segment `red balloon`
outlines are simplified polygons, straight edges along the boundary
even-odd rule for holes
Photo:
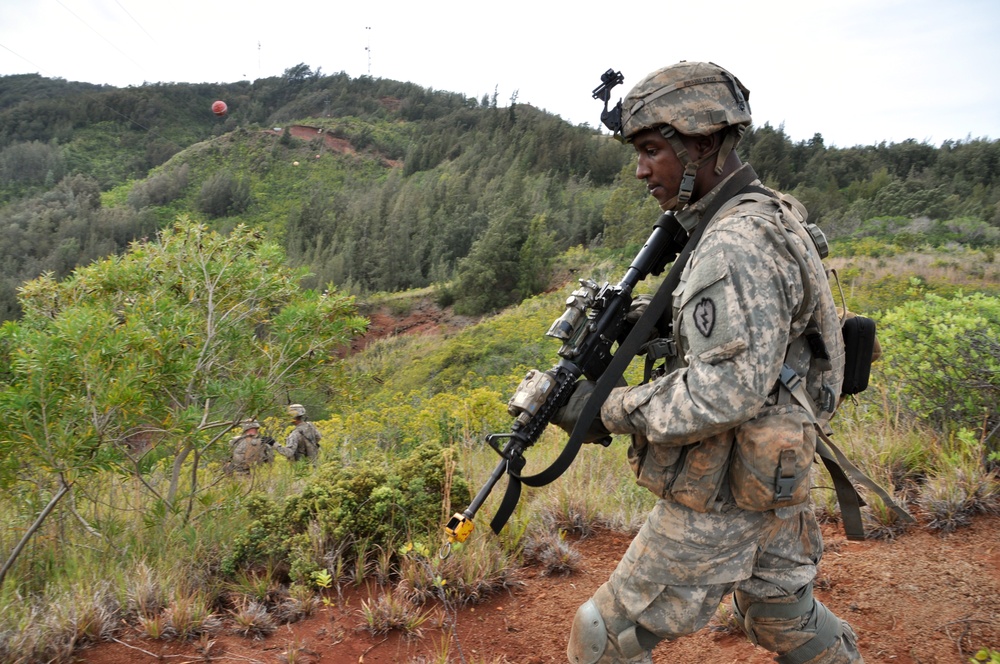
[[[217,116],[222,116],[226,114],[228,109],[227,104],[223,101],[219,100],[212,103],[212,109],[213,113]]]

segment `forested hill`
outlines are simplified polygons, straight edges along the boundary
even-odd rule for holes
[[[321,287],[329,283],[358,294],[442,284],[441,295],[465,313],[479,313],[504,307],[546,287],[550,259],[573,245],[620,247],[643,241],[659,210],[632,176],[632,151],[591,127],[570,125],[557,116],[486,93],[479,99],[390,80],[322,74],[301,63],[278,77],[228,84],[153,84],[121,89],[25,75],[0,77],[0,319],[17,317],[16,288],[46,270],[62,278],[76,266],[122,250],[131,240],[150,236],[182,212],[224,231],[243,221],[280,239],[293,262],[308,265],[314,275],[304,285]],[[1000,239],[1000,141],[968,138],[937,145],[915,142],[828,149],[820,135],[795,143],[779,128],[766,125],[749,130],[739,150],[767,182],[799,197],[832,238],[892,234],[908,242],[996,244]],[[227,102],[229,114],[216,118],[210,107],[217,98]]]

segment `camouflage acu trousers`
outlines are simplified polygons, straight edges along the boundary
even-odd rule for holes
[[[609,579],[592,598],[606,625],[609,640],[600,662],[651,662],[649,652],[657,641],[674,639],[696,632],[708,623],[727,594],[733,592],[743,614],[748,606],[783,605],[787,611],[756,610],[747,635],[758,645],[784,656],[810,641],[823,626],[830,635],[818,652],[804,648],[777,661],[834,664],[864,662],[856,650],[854,632],[820,603],[812,600],[811,587],[822,553],[822,538],[810,503],[784,510],[790,512],[780,519],[774,512],[750,512],[729,504],[720,512],[701,513],[661,498]]]

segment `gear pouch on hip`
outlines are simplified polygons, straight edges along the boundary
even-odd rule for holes
[[[723,476],[728,467],[733,445],[733,431],[727,431],[702,441],[684,447],[683,461],[670,489],[671,497],[677,502],[699,512],[707,512],[712,508],[723,484]]]
[[[681,447],[652,444],[641,434],[634,434],[628,450],[628,461],[637,479],[637,484],[646,488],[660,498],[665,497],[668,489],[677,472],[677,468],[681,452]]]
[[[754,511],[764,511],[801,504],[808,499],[810,471],[816,448],[816,431],[808,413],[798,404],[784,404],[765,408],[753,419],[736,428],[736,444],[730,467],[730,489],[737,505],[743,509]]]

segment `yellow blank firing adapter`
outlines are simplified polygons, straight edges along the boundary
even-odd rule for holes
[[[465,541],[474,529],[474,524],[472,520],[462,513],[455,513],[446,525],[445,530],[448,537],[449,543],[457,542],[461,543]]]

